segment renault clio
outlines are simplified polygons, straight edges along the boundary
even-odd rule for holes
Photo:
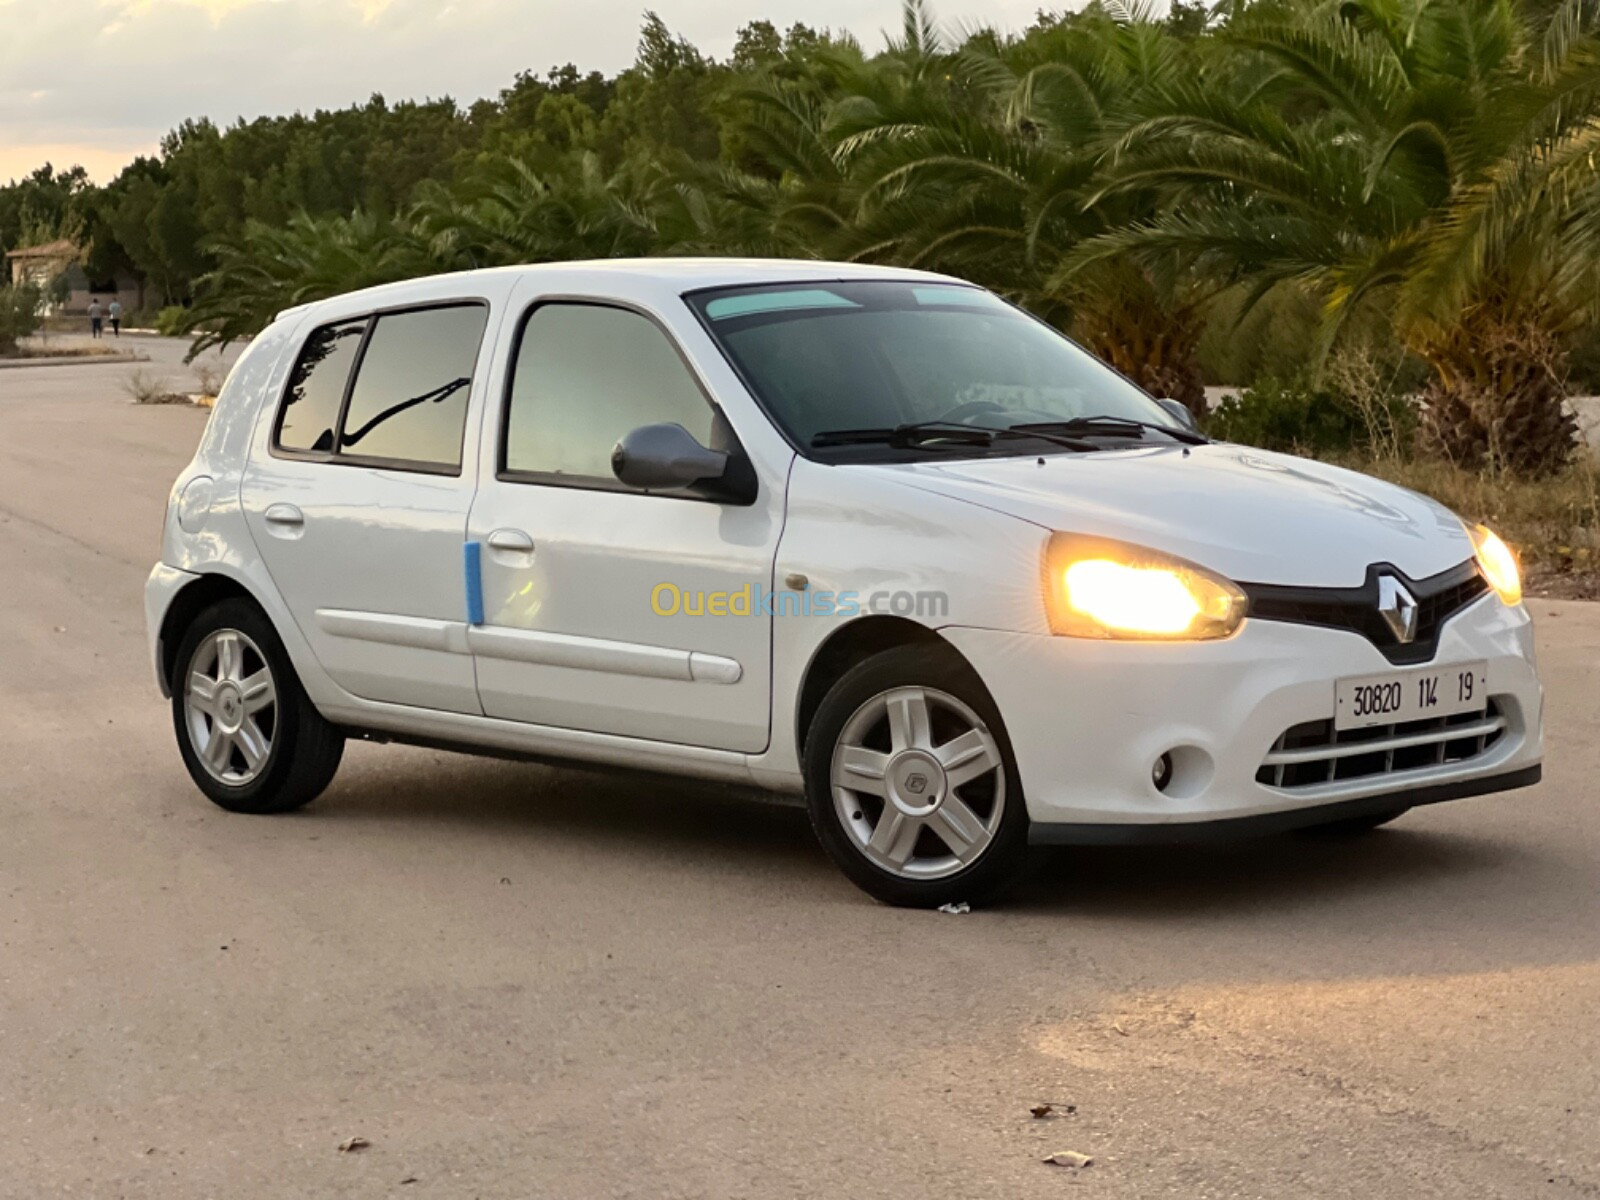
[[[249,346],[229,378],[192,462],[177,479],[145,602],[154,661],[187,769],[202,793],[237,813],[281,812],[309,803],[331,783],[348,737],[401,741],[746,784],[804,796],[819,840],[852,881],[885,902],[923,906],[984,897],[1015,876],[1029,843],[1125,843],[1312,828],[1370,829],[1422,804],[1528,786],[1541,772],[1541,692],[1515,558],[1499,538],[1418,494],[1325,464],[1207,440],[1179,407],[1150,397],[1049,326],[962,280],[911,271],[825,263],[653,260],[550,265],[441,276],[341,296],[285,312]]]

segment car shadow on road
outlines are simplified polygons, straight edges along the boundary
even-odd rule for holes
[[[375,752],[387,756],[408,755],[409,761],[382,762],[379,770],[343,770],[325,797],[304,814],[320,821],[414,825],[420,829],[445,824],[462,831],[475,830],[500,838],[518,836],[565,839],[620,848],[658,849],[662,847],[760,863],[765,870],[786,865],[822,874],[829,869],[798,800],[787,801],[731,786],[638,773],[549,766],[428,751],[400,751],[387,747]]]
[[[1499,893],[1525,904],[1533,887],[1560,903],[1562,894],[1586,887],[1553,854],[1547,862],[1537,846],[1473,831],[1440,828],[1430,810],[1418,810],[1390,827],[1360,837],[1334,838],[1289,835],[1194,846],[1040,848],[1026,877],[998,907],[1003,911],[1120,919],[1227,918],[1266,912],[1283,915],[1352,902],[1375,920],[1445,897],[1470,897],[1474,907]],[[746,868],[791,887],[808,876],[820,890],[840,881],[818,847],[799,802],[763,800],[742,789],[677,779],[489,760],[438,752],[411,751],[409,762],[363,757],[306,816],[325,823],[378,822],[391,827],[447,825],[501,839],[524,835],[621,853],[652,854],[669,847],[675,860],[700,855],[724,868]]]
[[[1522,886],[1538,857],[1525,846],[1502,843],[1489,837],[1400,825],[1353,837],[1337,838],[1290,834],[1195,845],[1059,848],[1043,851],[1026,881],[1013,894],[1012,905],[1037,909],[1066,909],[1084,915],[1167,917],[1236,914],[1265,908],[1277,912],[1316,905],[1354,893],[1385,904],[1406,897],[1414,904],[1420,891],[1436,887],[1485,889]]]
[[[1003,906],[1007,919],[1044,931],[1042,936],[1088,937],[1091,929],[1159,950],[1149,967],[1150,977],[1177,980],[1216,969],[1245,944],[1269,957],[1272,972],[1287,976],[1379,976],[1427,970],[1460,973],[1505,971],[1519,966],[1592,961],[1598,944],[1579,915],[1593,910],[1593,865],[1580,854],[1509,825],[1485,810],[1481,824],[1469,819],[1471,808],[1461,813],[1412,812],[1389,827],[1347,840],[1289,834],[1220,845],[1050,849]]]

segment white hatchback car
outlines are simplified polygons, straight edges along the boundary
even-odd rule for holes
[[[552,265],[430,277],[288,310],[251,344],[228,380],[194,460],[177,481],[145,603],[156,668],[188,770],[222,807],[257,814],[303,806],[328,786],[350,735],[723,780],[805,795],[819,839],[852,880],[881,900],[925,906],[983,896],[1015,874],[1028,843],[1119,842],[1316,827],[1371,828],[1416,805],[1533,784],[1541,770],[1541,689],[1514,559],[1498,539],[1415,493],[1315,462],[1213,442],[1067,339],[987,292],[942,275],[824,263],[666,260]]]

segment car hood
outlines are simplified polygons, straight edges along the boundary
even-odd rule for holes
[[[1454,567],[1474,554],[1473,546],[1457,516],[1427,497],[1355,472],[1304,459],[1229,444],[1213,443],[1194,447],[1150,446],[1092,452],[875,466],[906,485],[998,510],[1051,529],[1119,539],[1179,556],[1243,582],[1335,587],[1360,586],[1371,563],[1386,563],[1417,579]]]

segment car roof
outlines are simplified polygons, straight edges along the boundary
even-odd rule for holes
[[[381,285],[286,309],[277,315],[280,320],[324,308],[349,310],[354,303],[374,308],[406,302],[417,291],[436,292],[441,286],[472,292],[476,283],[501,289],[509,278],[540,277],[561,288],[588,286],[601,287],[620,298],[658,296],[665,291],[680,295],[700,289],[772,283],[896,279],[962,283],[952,277],[908,268],[814,260],[713,257],[662,257],[652,258],[580,260],[499,267],[430,276]]]

